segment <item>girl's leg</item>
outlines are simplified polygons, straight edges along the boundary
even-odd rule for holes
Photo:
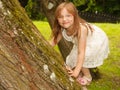
[[[77,80],[81,85],[89,85],[92,79],[92,77],[88,68],[82,68],[82,75],[83,73],[82,77],[78,77]]]
[[[92,78],[91,73],[90,75],[90,70],[87,68],[82,68],[83,77],[84,76],[88,78]]]

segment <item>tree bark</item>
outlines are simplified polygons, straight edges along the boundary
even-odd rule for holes
[[[64,63],[62,58],[48,43],[36,28],[26,14],[24,10],[19,4],[17,0],[0,0],[0,90],[78,90],[81,88],[80,87],[76,82],[72,82],[67,74],[64,68],[63,63]]]

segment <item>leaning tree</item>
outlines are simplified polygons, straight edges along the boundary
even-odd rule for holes
[[[28,17],[24,10],[20,5],[17,0],[0,0],[0,90],[79,90],[80,86],[73,80],[68,76],[64,68],[64,63],[62,58],[49,44],[44,38],[34,25],[30,19]]]

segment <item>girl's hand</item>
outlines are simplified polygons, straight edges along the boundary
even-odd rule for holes
[[[71,77],[77,78],[79,74],[80,71],[75,68],[74,70],[71,70],[67,73],[69,73]]]
[[[72,69],[68,66],[65,64],[66,69],[67,71],[71,71]]]
[[[79,71],[75,68],[73,71],[69,66],[65,65],[66,67],[66,69],[68,73],[71,77],[77,78],[79,74]]]

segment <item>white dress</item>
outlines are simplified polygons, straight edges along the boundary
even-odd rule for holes
[[[108,39],[105,33],[101,29],[94,25],[91,25],[94,30],[93,31],[92,33],[89,29],[88,32],[87,41],[86,45],[85,58],[83,65],[83,67],[88,68],[92,68],[97,67],[103,64],[104,58],[105,60],[108,56],[109,50]],[[66,58],[66,65],[71,66],[69,67],[73,68],[75,67],[77,62],[78,48],[78,43],[77,38],[72,36],[68,36],[66,33],[66,30],[63,30],[62,33],[63,37],[68,41],[72,42],[74,44],[72,49],[68,56]]]

